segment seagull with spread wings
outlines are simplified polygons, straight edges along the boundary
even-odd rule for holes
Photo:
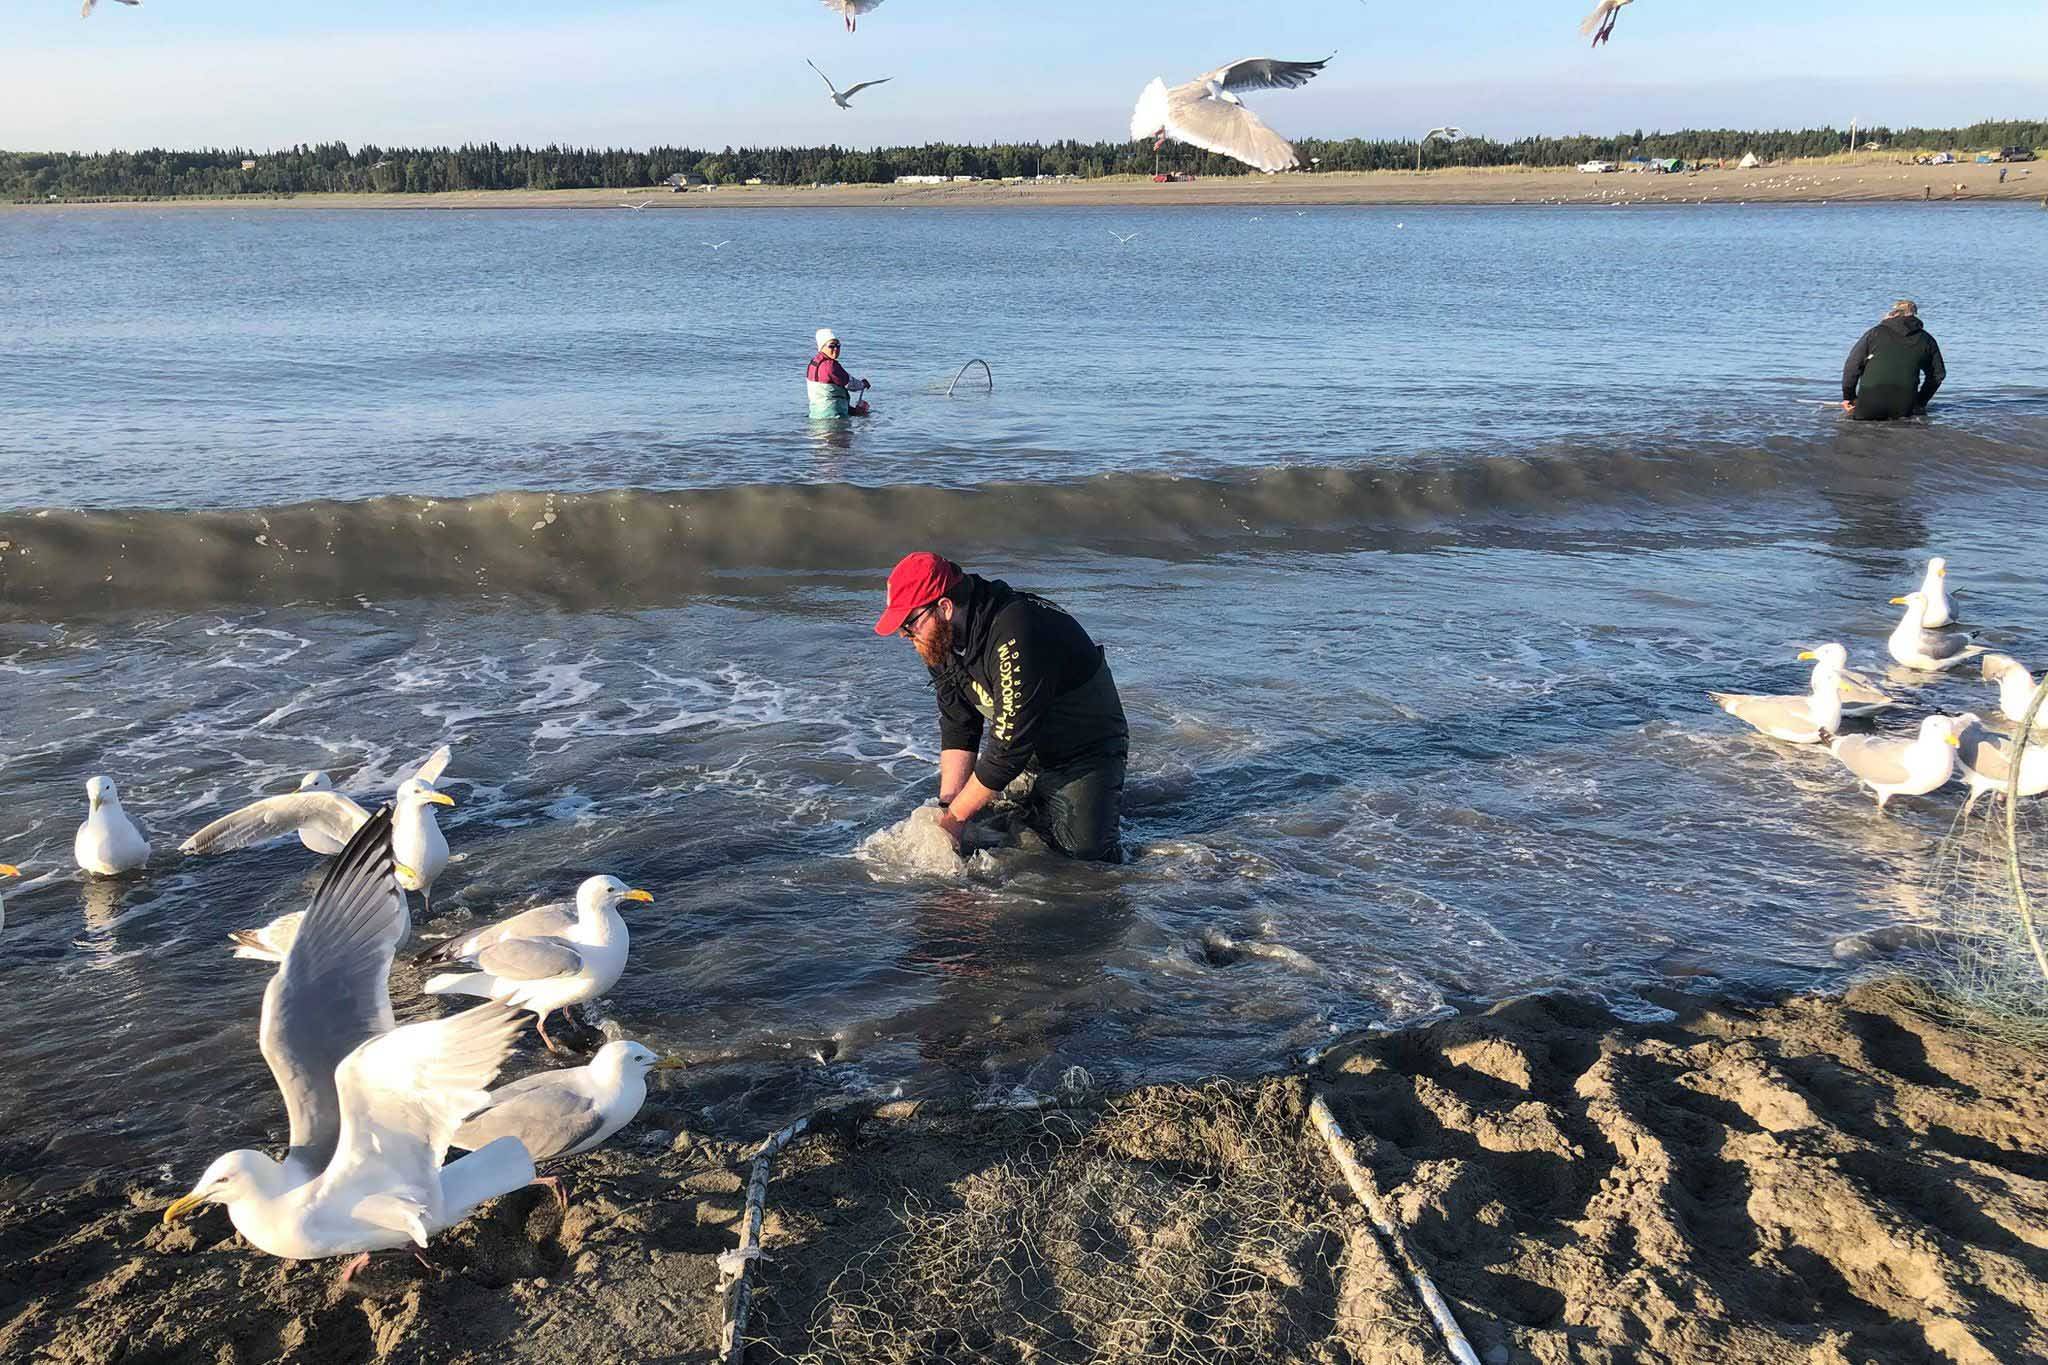
[[[445,1154],[464,1119],[489,1102],[488,1088],[521,1026],[514,1010],[493,1002],[453,1016],[396,1028],[387,983],[406,910],[391,851],[392,823],[387,810],[366,821],[330,867],[263,996],[259,1043],[287,1106],[290,1147],[281,1163],[256,1150],[235,1150],[215,1159],[192,1189],[163,1211],[168,1224],[208,1202],[225,1204],[236,1229],[260,1251],[295,1260],[354,1254],[341,1278],[345,1284],[373,1250],[426,1244],[433,1235],[463,1220],[480,1204],[535,1180],[532,1158],[516,1138],[502,1138],[444,1166]]]
[[[883,0],[823,0],[825,7],[841,14],[844,20],[846,30],[850,33],[857,31],[857,17],[871,11],[881,4]],[[125,0],[129,3],[135,3],[139,0]]]
[[[83,0],[81,11],[81,18],[89,17],[95,9],[98,0]],[[141,5],[142,0],[119,0],[119,3],[133,7]],[[879,4],[879,0],[874,1]]]
[[[849,99],[864,89],[887,82],[894,78],[883,78],[858,83],[841,92],[828,77],[807,58],[806,63],[818,74],[828,87],[832,101],[842,110],[850,109]]]
[[[1592,46],[1597,48],[1601,43],[1609,41],[1622,7],[1633,2],[1633,0],[1599,0],[1598,4],[1581,24],[1581,35],[1592,35]]]
[[[1299,164],[1293,148],[1246,107],[1238,90],[1291,89],[1304,85],[1325,66],[1329,58],[1316,61],[1289,61],[1267,58],[1247,58],[1221,67],[1170,89],[1157,77],[1142,92],[1130,122],[1132,140],[1155,139],[1155,149],[1169,138],[1227,156],[1269,173],[1293,168]]]

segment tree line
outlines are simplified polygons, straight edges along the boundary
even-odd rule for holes
[[[650,148],[644,150],[466,144],[459,147],[407,148],[333,142],[262,152],[236,148],[68,153],[0,152],[0,197],[12,200],[261,195],[337,192],[396,194],[505,189],[650,188],[677,174],[700,176],[709,183],[886,183],[904,175],[969,175],[983,178],[1152,174],[1156,168],[1207,175],[1242,175],[1249,167],[1174,143],[1156,155],[1148,142],[1061,142],[928,145],[861,150],[841,147]],[[1693,161],[1737,159],[1749,151],[1770,160],[1830,155],[1850,149],[1845,129],[1796,130],[1695,129],[1496,141],[1483,137],[1431,142],[1424,150],[1424,165],[1468,167],[1560,167],[1594,159],[1675,158]],[[1859,128],[1855,139],[1900,152],[2048,146],[2048,121],[2005,121],[1941,128]],[[1303,164],[1325,172],[1413,168],[1417,149],[1413,140],[1310,138],[1295,142]]]

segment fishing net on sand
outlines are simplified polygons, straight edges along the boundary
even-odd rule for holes
[[[1943,930],[1932,946],[1934,982],[1953,1003],[1955,1022],[2010,1040],[2048,1045],[2048,928],[2041,917],[2048,908],[2048,797],[2023,797],[2016,802],[1993,792],[1959,815],[1937,850],[1931,883]],[[2023,747],[2027,755],[2043,752],[2048,736],[2036,728]],[[2030,765],[2041,760],[2015,754],[2015,762]],[[2023,748],[2016,735],[2013,750]]]
[[[1299,1088],[1214,1084],[1197,1089],[1138,1091],[1102,1109],[969,1119],[1000,1140],[937,1200],[905,1192],[893,1200],[894,1230],[848,1258],[797,1322],[764,1303],[754,1357],[801,1362],[973,1362],[1068,1361],[1255,1362],[1313,1357],[1320,1344],[1347,1336],[1346,1247],[1361,1231],[1308,1144]]]

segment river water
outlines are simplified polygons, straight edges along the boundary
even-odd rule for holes
[[[598,870],[653,891],[604,1017],[626,1034],[693,1059],[665,1100],[711,1131],[749,1135],[835,1095],[1046,1085],[1074,1063],[1109,1085],[1267,1068],[1345,1028],[1400,1023],[1537,988],[1580,987],[1640,1014],[1667,988],[1825,984],[1843,935],[1930,915],[1927,869],[1958,805],[1953,793],[1877,812],[1824,755],[1781,750],[1711,708],[1705,690],[1801,690],[1800,647],[1835,638],[1876,669],[1899,593],[1941,552],[1987,640],[2040,666],[2048,442],[2048,214],[1998,206],[1756,208],[578,212],[30,211],[1,214],[0,857],[36,873],[66,864],[87,776],[112,774],[157,851],[141,877],[13,895],[0,947],[0,1127],[13,1170],[192,1170],[219,1146],[277,1134],[282,1114],[254,1043],[263,969],[227,959],[224,933],[304,905],[320,863],[296,844],[181,862],[175,843],[212,817],[322,766],[365,800],[436,743],[455,744],[443,825],[457,854],[423,934],[566,893]],[[910,648],[870,632],[888,564],[926,546],[1061,602],[1109,649],[1134,731],[1123,867],[1074,867],[1022,848],[939,866],[873,839],[930,794],[938,734]],[[1852,427],[1827,408],[1847,346],[1901,292],[1919,298],[1952,372],[1928,422]],[[805,420],[801,376],[815,326],[835,326],[878,411],[850,427]],[[1984,708],[1992,691],[1960,676],[1919,689],[1915,707]],[[393,983],[400,1016],[436,1011],[405,968]]]

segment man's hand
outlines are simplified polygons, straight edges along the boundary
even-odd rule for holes
[[[953,817],[949,811],[941,809],[936,822],[951,840],[956,852],[960,849],[964,827],[964,822]]]
[[[1844,400],[1841,404],[1842,410],[1846,411],[1853,412],[1855,405],[1853,401]]]
[[[858,381],[858,386],[860,390],[865,391],[871,389],[872,385],[868,379],[863,378]]]

